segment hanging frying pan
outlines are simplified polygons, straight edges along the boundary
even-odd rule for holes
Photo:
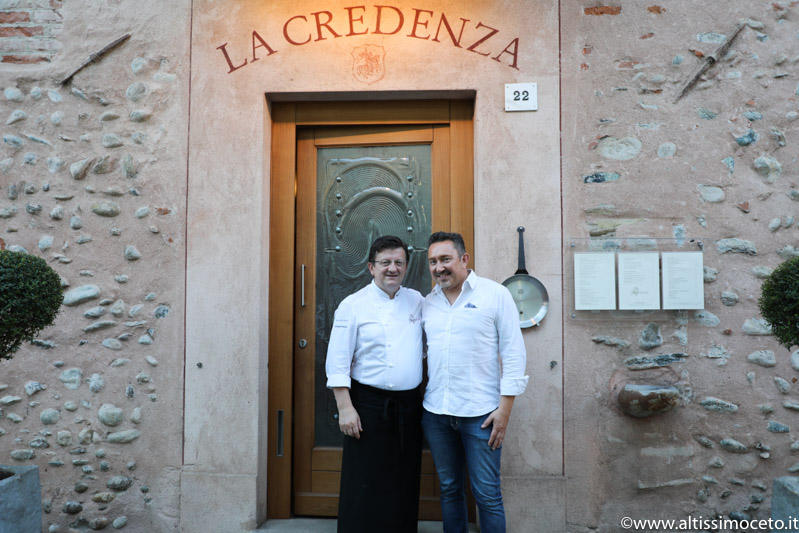
[[[525,228],[520,226],[517,230],[519,237],[518,269],[513,276],[505,280],[503,284],[510,292],[517,306],[519,313],[520,327],[525,328],[538,325],[547,313],[549,304],[547,291],[541,282],[534,277],[529,275],[525,267],[523,236]]]

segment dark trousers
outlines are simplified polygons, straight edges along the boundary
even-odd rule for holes
[[[360,439],[344,436],[342,469],[338,521],[338,533],[413,533],[417,531],[422,439],[421,418],[421,388],[408,391],[390,391],[379,389],[353,381],[350,392],[353,404],[360,417],[363,429]]]

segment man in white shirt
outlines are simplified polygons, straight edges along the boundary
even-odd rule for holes
[[[339,426],[345,436],[340,491],[338,529],[339,533],[374,532],[416,533],[417,529],[422,437],[421,425],[422,337],[421,319],[423,298],[418,291],[401,286],[410,258],[407,246],[396,236],[383,236],[375,240],[370,250],[367,266],[373,277],[372,283],[344,299],[336,310],[326,360],[327,385],[334,391],[339,413]]]
[[[500,466],[501,448],[515,396],[524,392],[529,377],[525,375],[526,353],[521,333],[517,309],[508,290],[494,281],[480,277],[466,267],[469,260],[462,236],[456,233],[433,233],[428,242],[428,262],[432,278],[437,284],[424,300],[423,325],[427,338],[428,384],[425,392],[422,425],[433,456],[441,487],[441,505],[445,533],[467,533],[468,521],[464,484],[466,467],[479,512],[481,533],[505,532],[505,516],[500,484]]]

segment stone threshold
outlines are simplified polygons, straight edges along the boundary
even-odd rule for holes
[[[295,518],[293,519],[269,520],[254,532],[289,533],[336,533],[336,519],[306,518]],[[430,521],[419,521],[418,533],[439,533],[443,531],[443,527],[442,522]],[[479,530],[475,524],[470,524],[469,529],[470,533],[477,533]]]

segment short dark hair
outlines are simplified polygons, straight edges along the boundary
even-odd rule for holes
[[[432,234],[428,240],[428,247],[435,243],[448,241],[452,242],[460,257],[466,253],[465,244],[462,236],[458,233],[446,232],[440,231]]]
[[[372,244],[370,249],[368,263],[374,263],[377,254],[385,250],[391,250],[399,248],[404,250],[406,258],[406,262],[410,262],[410,255],[408,248],[402,240],[398,237],[390,235],[386,235],[377,238]]]

